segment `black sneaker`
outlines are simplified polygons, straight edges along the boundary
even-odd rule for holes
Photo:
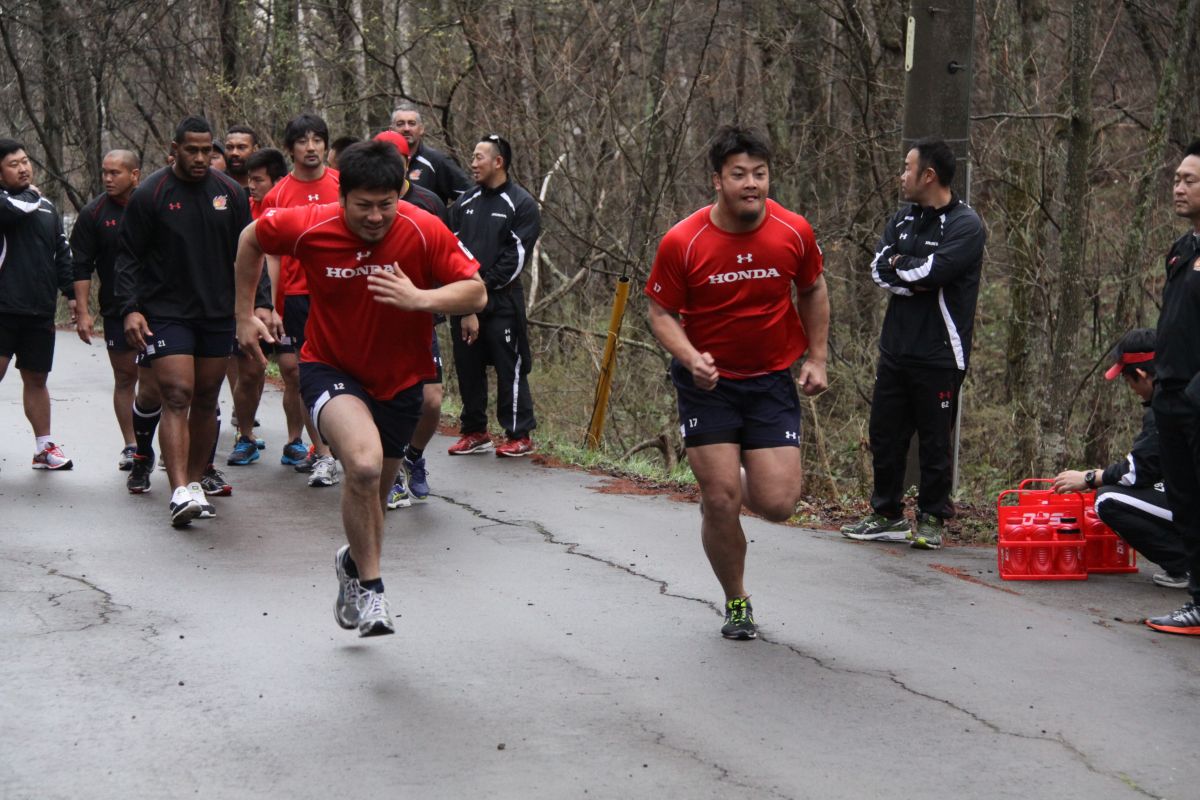
[[[893,542],[906,541],[909,537],[911,529],[907,520],[903,517],[891,520],[877,513],[872,514],[856,523],[845,525],[840,530],[841,534],[848,538],[863,541],[876,541]]]
[[[754,621],[751,603],[748,598],[733,598],[726,603],[725,622],[721,630],[722,635],[726,638],[743,640],[757,638],[757,627]]]
[[[205,495],[214,496],[228,496],[232,494],[233,488],[229,483],[221,471],[217,470],[214,465],[210,464],[203,473],[200,482],[200,484]]]
[[[150,491],[150,476],[154,468],[154,454],[152,453],[148,456],[140,456],[135,453],[132,457],[132,463],[130,474],[127,479],[127,490],[133,494],[140,494]]]
[[[1200,635],[1200,605],[1194,602],[1189,602],[1170,614],[1146,619],[1145,623],[1150,627],[1156,630],[1184,635]]]

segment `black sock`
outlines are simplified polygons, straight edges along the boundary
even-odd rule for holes
[[[144,409],[140,407],[135,399],[133,406],[133,424],[138,455],[150,458],[154,455],[152,445],[156,429],[161,417],[161,407],[152,409]]]
[[[360,585],[365,589],[378,593],[384,593],[384,585],[381,577],[376,579],[366,580],[361,580]]]
[[[208,462],[211,467],[215,462],[216,453],[221,427],[221,414],[220,407],[218,404],[216,411],[216,429]]]
[[[417,449],[410,444],[406,445],[405,456],[410,462],[415,462],[421,458],[423,454],[423,449]]]

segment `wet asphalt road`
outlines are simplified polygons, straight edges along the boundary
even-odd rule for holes
[[[121,445],[111,410],[105,352],[61,333],[51,382],[55,432],[77,464],[69,474],[30,471],[32,437],[21,412],[19,376],[12,370],[0,388],[0,798],[323,798],[338,795],[411,798],[1194,798],[1200,796],[1200,770],[1191,745],[1200,712],[1200,641],[1153,633],[1137,620],[1180,604],[1184,593],[1152,586],[1148,564],[1138,576],[1095,576],[1085,583],[1002,583],[990,549],[959,548],[930,554],[746,520],[751,545],[748,577],[763,638],[731,643],[719,637],[719,590],[699,547],[697,507],[661,498],[601,494],[602,477],[487,456],[448,458],[441,436],[430,446],[431,500],[388,515],[384,575],[397,618],[398,635],[364,641],[334,625],[332,557],[341,540],[338,489],[314,490],[277,461],[283,434],[278,394],[269,389],[260,417],[269,449],[255,466],[228,469],[236,492],[218,501],[219,519],[176,532],[167,525],[165,473],[156,471],[150,495],[130,497],[114,464]]]

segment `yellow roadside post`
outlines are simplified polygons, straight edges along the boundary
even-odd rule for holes
[[[604,425],[616,360],[616,352],[619,341],[619,332],[630,289],[631,282],[628,276],[622,275],[618,281],[599,377],[594,397],[594,404],[586,440],[586,447],[593,450],[599,448]]]

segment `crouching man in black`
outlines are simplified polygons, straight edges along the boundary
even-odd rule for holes
[[[1106,468],[1083,471],[1067,470],[1055,477],[1054,488],[1060,492],[1096,490],[1095,509],[1101,520],[1146,558],[1164,568],[1151,579],[1158,585],[1170,588],[1187,588],[1189,576],[1187,553],[1167,501],[1160,462],[1159,435],[1150,401],[1154,390],[1155,369],[1154,365],[1155,331],[1148,329],[1136,329],[1127,333],[1117,344],[1112,353],[1113,364],[1105,374],[1106,379],[1113,380],[1119,375],[1140,399],[1144,409],[1141,428],[1128,455]]]

